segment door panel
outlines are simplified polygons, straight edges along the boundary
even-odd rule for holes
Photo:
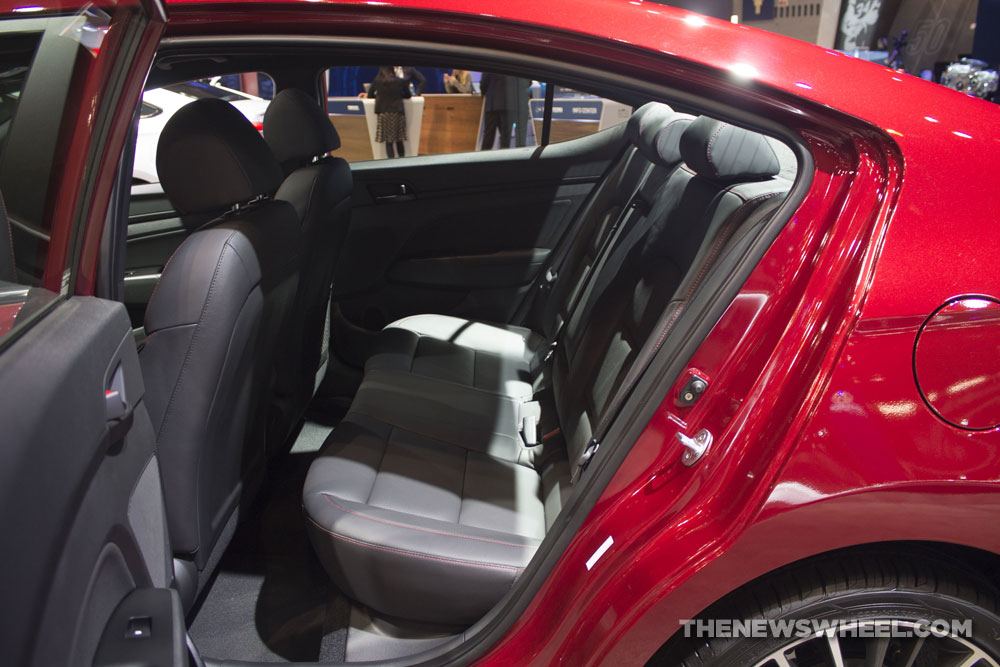
[[[460,289],[516,288],[530,284],[550,254],[549,248],[529,248],[521,250],[507,250],[475,254],[407,259],[396,262],[388,271],[388,280],[395,284]]]
[[[437,313],[498,322],[509,322],[592,189],[624,147],[624,133],[619,127],[584,138],[552,146],[353,163],[355,186],[350,230],[334,278],[333,340],[340,358],[353,366],[363,365],[372,336],[387,323],[415,313]]]
[[[0,643],[9,664],[91,664],[112,611],[137,587],[167,587],[171,581],[169,551],[153,430],[143,400],[144,389],[130,324],[122,305],[89,297],[77,297],[61,302],[0,355],[0,418],[4,431],[4,447],[0,449],[0,520],[5,528],[2,586],[10,613],[0,628]]]
[[[8,612],[0,626],[0,652],[6,665],[91,665],[114,612],[140,586],[170,596],[171,563],[153,429],[143,401],[144,387],[128,317],[122,304],[72,294],[92,291],[113,178],[128,124],[129,95],[137,95],[165,19],[161,5],[141,0],[125,0],[101,6],[71,0],[53,9],[33,6],[28,14],[0,20],[0,58],[5,68],[0,92],[0,128],[6,135],[0,146],[0,180],[7,203],[0,202],[0,251],[14,263],[1,277],[0,290],[6,294],[0,344],[0,504],[4,561],[0,582]],[[171,645],[171,656],[184,656],[183,627],[159,620],[154,632]],[[159,603],[148,615],[164,618]],[[142,655],[150,644],[135,643]],[[185,664],[172,657],[163,664]]]

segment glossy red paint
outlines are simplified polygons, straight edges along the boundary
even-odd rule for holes
[[[1000,279],[988,249],[994,245],[996,145],[1000,138],[997,108],[893,71],[795,41],[648,3],[571,0],[491,2],[476,0],[248,4],[171,1],[168,35],[269,34],[393,37],[517,51],[603,70],[678,89],[773,119],[800,135],[816,161],[809,193],[689,365],[712,376],[711,388],[693,408],[677,408],[673,401],[684,377],[674,386],[526,611],[479,662],[483,664],[632,664],[646,659],[678,629],[678,620],[690,617],[742,584],[796,559],[846,546],[893,539],[954,542],[1000,553],[1000,535],[981,529],[1000,510],[1000,444],[996,430],[969,433],[935,416],[921,398],[912,373],[913,353],[919,329],[936,308],[959,294],[1000,295]],[[703,428],[715,434],[715,444],[695,467],[684,468],[675,436]],[[589,571],[584,564],[609,535],[615,543]],[[952,365],[956,382],[972,371]]]
[[[16,316],[24,304],[23,300],[12,303],[7,303],[0,305],[0,336],[2,336],[12,329],[14,325]]]

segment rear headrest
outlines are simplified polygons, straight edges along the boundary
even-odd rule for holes
[[[680,138],[696,117],[686,114],[674,113],[672,118],[656,133],[655,138],[656,162],[664,166],[675,166],[683,160],[680,150]]]
[[[779,160],[764,136],[714,119],[702,116],[694,120],[683,133],[680,143],[680,149],[684,162],[699,175],[710,179],[722,181],[747,180],[760,180],[776,176],[780,170]]]
[[[679,139],[684,130],[695,117],[675,112],[668,105],[657,102],[651,102],[642,106],[632,114],[626,127],[626,134],[628,139],[646,159],[655,164],[671,167],[682,161],[679,149]]]
[[[202,99],[190,103],[178,110],[166,123],[160,135],[157,148],[156,167],[164,191],[181,214],[219,211],[275,191],[284,179],[281,167],[264,140],[242,113],[228,103],[218,99]]]
[[[277,159],[287,171],[298,167],[316,157],[337,149],[341,146],[341,140],[329,117],[307,93],[297,89],[286,89],[277,94],[266,110],[263,123],[264,137]]]

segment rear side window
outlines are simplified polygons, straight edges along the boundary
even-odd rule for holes
[[[554,85],[549,143],[558,143],[591,135],[599,131],[627,122],[632,112],[632,106],[592,94],[560,86]],[[545,117],[546,103],[540,96],[530,99],[530,113],[536,136],[542,137]]]
[[[417,155],[432,155],[536,146],[580,138],[625,122],[632,111],[631,106],[587,92],[574,90],[530,78],[456,68],[405,67],[381,66],[333,67],[325,73],[324,81],[327,91],[327,111],[342,140],[342,146],[335,154],[351,162]],[[546,94],[551,87],[555,102],[547,105]],[[545,137],[546,116],[552,120]]]

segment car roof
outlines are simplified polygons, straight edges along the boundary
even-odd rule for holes
[[[951,130],[971,135],[982,129],[973,117],[985,117],[989,125],[996,124],[996,106],[906,74],[829,49],[765,31],[650,2],[635,0],[508,0],[500,4],[493,0],[382,0],[376,3],[363,0],[266,0],[267,5],[289,7],[364,7],[367,13],[388,15],[399,10],[420,10],[527,24],[596,37],[683,59],[717,69],[728,70],[738,79],[761,83],[842,111],[890,130],[900,123],[900,115],[924,116],[928,109],[939,112],[938,121],[948,124]],[[167,0],[167,6],[192,8],[199,5],[243,5],[249,8],[265,2],[238,0]]]

